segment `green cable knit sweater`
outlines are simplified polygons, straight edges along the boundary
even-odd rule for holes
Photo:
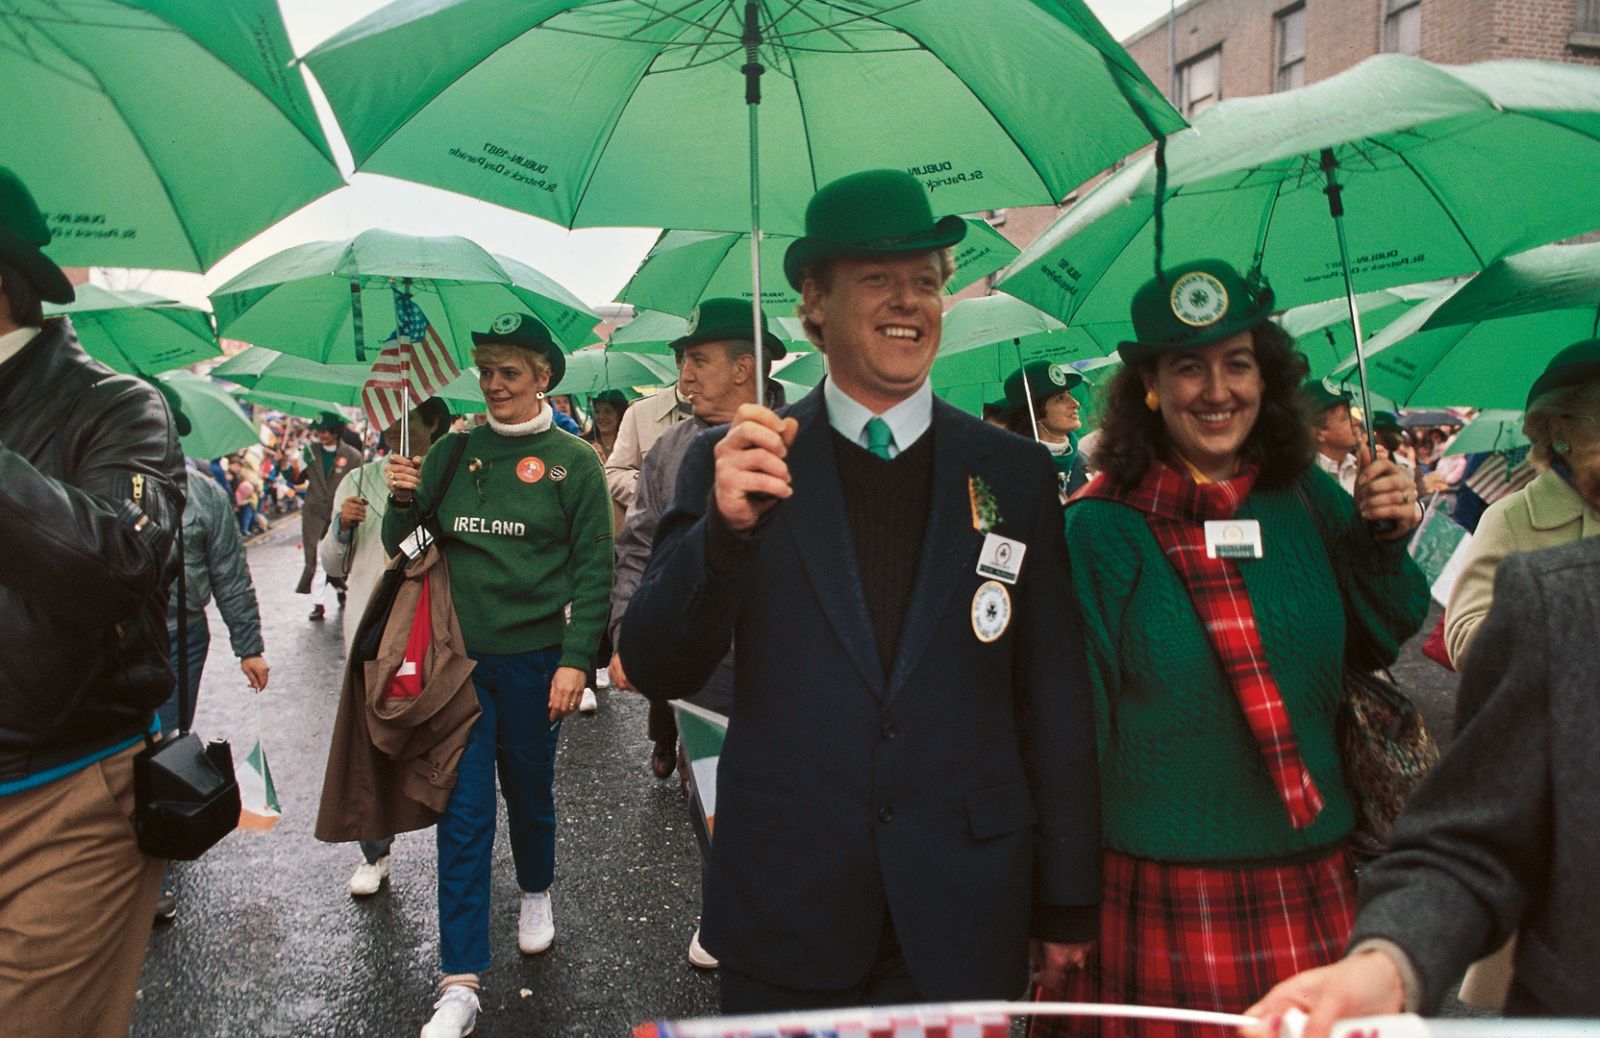
[[[612,575],[611,510],[602,464],[590,444],[555,427],[527,436],[504,437],[485,425],[467,431],[468,444],[438,514],[441,543],[449,566],[452,595],[467,649],[478,654],[508,655],[561,646],[560,666],[591,668],[608,611]],[[391,505],[383,521],[383,544],[392,555],[431,501],[453,447],[454,435],[435,444],[424,460],[417,499],[410,508]],[[570,622],[563,613],[570,602]]]
[[[1359,624],[1381,658],[1356,662],[1387,665],[1427,616],[1429,596],[1426,580],[1406,552],[1405,543],[1376,543],[1357,519],[1352,499],[1324,473],[1312,466],[1300,479],[1327,532],[1328,546],[1295,487],[1251,493],[1237,515],[1260,520],[1265,557],[1239,563],[1272,671],[1283,698],[1305,762],[1327,803],[1316,822],[1300,832],[1290,826],[1232,690],[1183,584],[1160,550],[1143,514],[1110,500],[1077,500],[1066,509],[1066,529],[1074,583],[1085,622],[1101,764],[1105,846],[1136,857],[1173,863],[1262,864],[1299,859],[1337,844],[1352,830],[1353,810],[1342,780],[1334,729],[1348,629]]]

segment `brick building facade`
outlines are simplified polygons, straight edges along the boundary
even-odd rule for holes
[[[1263,94],[1328,78],[1381,51],[1399,51],[1447,65],[1506,59],[1530,59],[1600,65],[1600,0],[1190,0],[1177,6],[1175,21],[1177,76],[1170,73],[1168,18],[1160,19],[1121,42],[1158,88],[1175,88],[1187,116],[1220,99]],[[1021,247],[1030,243],[1066,208],[1062,206],[1004,210],[997,224],[1003,235]],[[987,280],[966,289],[960,297],[988,294]]]

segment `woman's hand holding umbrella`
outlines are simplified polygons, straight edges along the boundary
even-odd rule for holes
[[[420,483],[421,458],[409,458],[396,454],[390,458],[385,478],[395,504],[406,508],[411,504]]]
[[[1387,456],[1375,460],[1367,445],[1363,444],[1356,453],[1359,469],[1354,494],[1357,508],[1363,519],[1373,523],[1388,521],[1393,525],[1373,534],[1378,540],[1395,541],[1409,535],[1420,519],[1420,509],[1414,498],[1414,482]]]

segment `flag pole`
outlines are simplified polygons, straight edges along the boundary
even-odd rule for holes
[[[409,294],[411,281],[405,277],[401,282],[402,288],[394,290],[395,313],[397,325],[397,339],[401,346],[401,454],[407,458],[411,457],[411,446],[409,434],[410,390],[409,378],[412,344],[402,316],[400,302],[402,294]]]
[[[746,54],[746,64],[739,70],[745,75],[749,130],[751,224],[750,241],[753,285],[752,314],[755,372],[755,402],[760,406],[766,401],[764,372],[765,348],[761,332],[762,300],[762,283],[760,258],[761,242],[759,130],[759,107],[761,102],[760,77],[765,70],[760,61],[759,49],[762,41],[759,1],[751,0],[745,4],[744,32],[741,38]]]

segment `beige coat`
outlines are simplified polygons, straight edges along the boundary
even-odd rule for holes
[[[644,458],[662,432],[688,416],[689,412],[679,407],[680,399],[674,387],[668,387],[632,404],[623,414],[611,454],[605,460],[606,480],[614,502],[625,512],[633,500]]]
[[[373,840],[434,825],[447,803],[456,781],[459,761],[481,708],[470,675],[476,664],[468,657],[454,608],[445,559],[435,545],[407,564],[408,579],[399,590],[376,657],[360,666],[347,663],[314,835],[325,842]],[[423,692],[418,698],[385,703],[381,699],[384,688],[400,665],[421,589],[420,577],[429,581],[433,639],[423,665]]]
[[[1556,472],[1547,470],[1538,475],[1528,486],[1497,501],[1483,513],[1446,607],[1445,640],[1450,657],[1459,669],[1473,637],[1490,609],[1496,570],[1507,554],[1555,546],[1600,534],[1600,515]]]

